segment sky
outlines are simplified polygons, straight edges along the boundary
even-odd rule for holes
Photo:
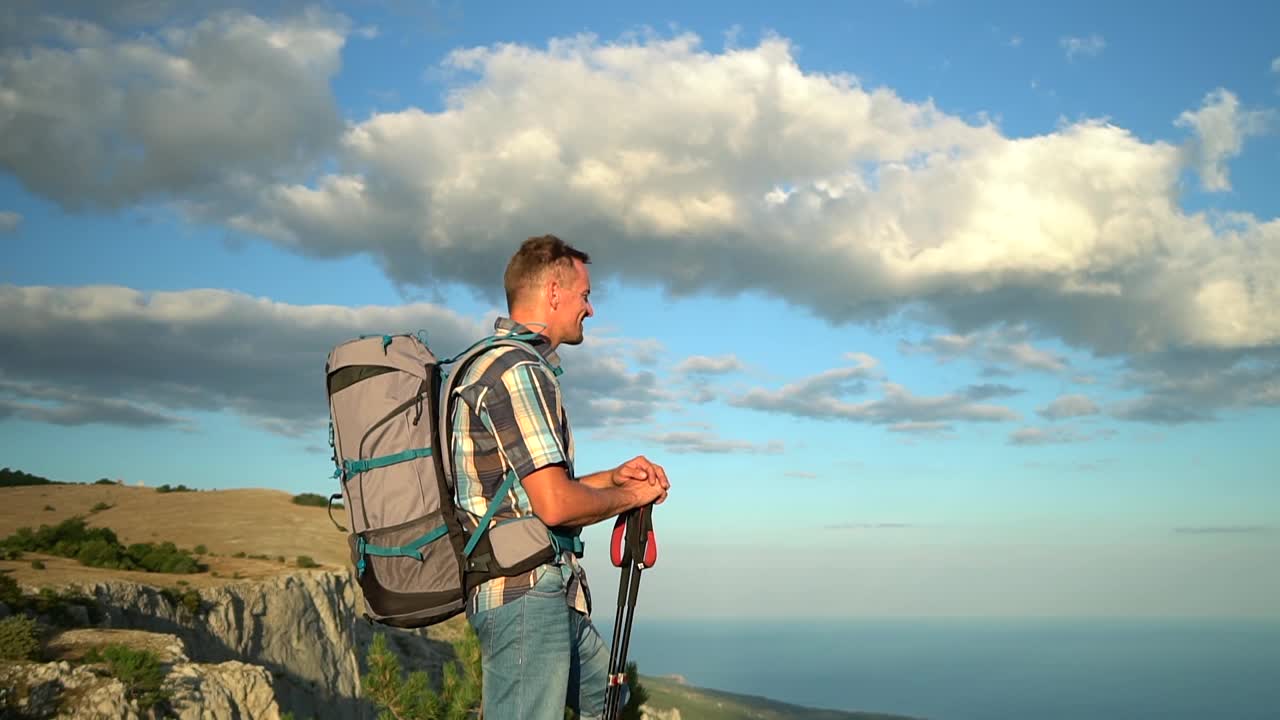
[[[660,563],[646,573],[638,612],[649,617],[1174,616],[1276,617],[1280,607],[1280,198],[1280,8],[1263,3],[1053,4],[884,0],[858,3],[461,4],[367,0],[341,4],[127,1],[101,5],[18,0],[0,13],[0,464],[65,481],[334,492],[322,369],[330,347],[357,334],[425,331],[434,350],[449,356],[488,331],[505,308],[500,284],[506,261],[523,238],[553,232],[591,255],[594,311],[583,346],[562,348],[564,388],[581,470],[607,469],[641,453],[664,466],[674,487],[655,514]],[[616,587],[604,522],[584,533],[596,606],[609,615]]]

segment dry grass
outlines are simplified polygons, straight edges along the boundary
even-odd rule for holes
[[[235,581],[237,573],[243,579],[268,577],[287,572],[306,572],[295,567],[298,555],[308,555],[322,566],[316,570],[342,568],[349,563],[345,534],[333,527],[324,508],[295,505],[290,494],[279,490],[249,489],[160,493],[153,488],[112,485],[66,485],[0,488],[0,539],[25,526],[53,525],[78,514],[92,527],[110,527],[124,544],[169,541],[188,551],[202,544],[216,557],[204,556],[199,559],[210,567],[207,573],[173,575],[92,568],[66,558],[30,553],[20,560],[0,562],[0,569],[11,573],[20,583],[53,586],[97,580],[124,579],[151,585],[173,586],[179,579],[201,588]],[[267,555],[268,560],[230,557],[242,551],[248,555]],[[31,559],[43,559],[46,570],[31,569]],[[342,510],[335,508],[334,515],[343,526],[347,524]],[[99,502],[113,506],[109,509],[90,513]],[[277,562],[277,556],[284,556],[286,563]]]
[[[134,650],[151,652],[163,663],[173,663],[178,659],[173,651],[181,649],[180,641],[177,648],[173,647],[173,641],[165,635],[139,630],[121,629],[80,628],[60,631],[48,641],[44,650],[46,661],[62,661],[77,662],[82,661],[87,653],[94,649],[100,649],[109,645],[121,645]]]

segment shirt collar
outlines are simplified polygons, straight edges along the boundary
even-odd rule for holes
[[[500,316],[495,321],[494,325],[495,335],[502,336],[513,334],[537,333],[537,337],[529,343],[554,367],[560,367],[558,353],[551,348],[550,339],[539,331],[533,330],[524,325],[504,316]]]

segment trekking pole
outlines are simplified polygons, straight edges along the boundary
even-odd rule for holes
[[[647,505],[637,511],[632,511],[615,526],[614,542],[612,556],[616,564],[626,566],[622,570],[619,589],[618,618],[615,624],[614,645],[611,649],[611,665],[609,685],[606,692],[605,720],[614,720],[620,712],[621,690],[625,683],[626,660],[642,570],[654,566],[657,558],[657,543],[652,527],[652,505]],[[623,614],[625,604],[625,620]]]
[[[651,515],[652,504],[641,509],[638,515],[629,526],[628,539],[631,549],[633,569],[631,573],[626,616],[624,624],[618,663],[619,683],[619,691],[615,693],[613,717],[617,717],[621,710],[620,703],[621,685],[625,683],[625,673],[626,661],[642,571],[656,563],[657,544],[653,535]]]
[[[635,511],[631,510],[618,516],[611,536],[611,562],[620,569],[620,579],[617,597],[617,605],[607,673],[607,684],[603,716],[603,720],[613,720],[611,709],[615,702],[615,696],[621,691],[621,684],[625,679],[625,672],[621,673],[623,680],[619,681],[618,655],[621,644],[622,627],[624,620],[624,613],[633,565],[630,547],[626,540],[626,530],[629,518]]]

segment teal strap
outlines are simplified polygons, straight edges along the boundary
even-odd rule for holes
[[[443,366],[452,364],[475,348],[482,345],[491,346],[503,340],[511,340],[519,342],[527,346],[530,352],[538,357],[547,368],[549,368],[557,378],[563,374],[562,368],[551,364],[531,343],[540,336],[536,333],[530,332],[528,333],[516,333],[505,335],[491,335],[477,341],[465,350],[450,358],[444,359],[439,364]]]
[[[446,525],[442,525],[408,544],[400,546],[381,546],[369,543],[362,538],[358,542],[358,552],[362,555],[370,555],[386,557],[408,556],[423,560],[420,550],[422,547],[443,536],[447,533],[448,529]]]
[[[360,460],[344,460],[343,467],[348,474],[355,474],[413,459],[430,456],[433,452],[431,448],[418,448],[404,451],[395,454]]]
[[[575,533],[568,533],[555,529],[549,529],[549,534],[558,554],[568,551],[573,553],[576,557],[582,557],[584,550],[584,544],[579,535]]]
[[[475,531],[464,548],[464,555],[469,557],[483,533],[487,531],[489,524],[502,502],[502,498],[514,484],[516,477],[515,471],[509,471],[504,481],[495,494],[487,511],[480,521]]]

